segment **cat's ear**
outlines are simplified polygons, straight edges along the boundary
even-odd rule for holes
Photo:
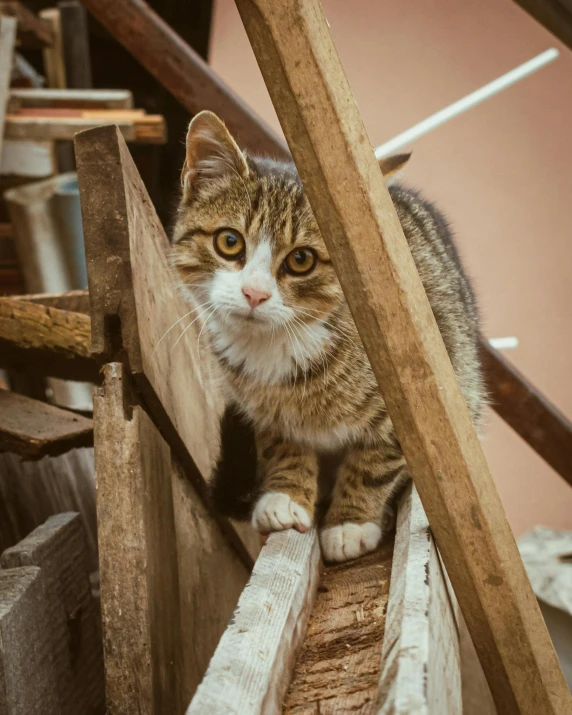
[[[383,158],[378,161],[381,170],[386,180],[391,178],[401,170],[408,161],[411,156],[411,152],[406,154],[398,154]]]
[[[186,139],[186,157],[181,176],[181,182],[185,192],[190,191],[193,183],[198,180],[216,179],[228,174],[237,174],[244,179],[248,174],[248,167],[245,157],[222,121],[213,113],[209,111],[202,111],[194,117],[190,123]]]

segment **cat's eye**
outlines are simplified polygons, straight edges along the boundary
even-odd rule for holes
[[[245,240],[238,232],[228,229],[223,229],[216,234],[214,238],[214,247],[218,254],[227,259],[232,260],[236,260],[241,257],[245,249]]]
[[[313,269],[318,261],[315,253],[312,249],[306,248],[299,248],[290,252],[283,263],[286,269],[290,274],[299,276],[309,274]]]

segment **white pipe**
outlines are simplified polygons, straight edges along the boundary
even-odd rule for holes
[[[555,47],[547,50],[516,68],[436,113],[381,145],[375,149],[375,155],[378,160],[399,150],[438,126],[494,95],[553,61],[559,56],[559,51]]]
[[[499,350],[506,349],[514,349],[518,347],[519,343],[518,338],[511,336],[505,337],[493,338],[489,339],[489,344],[494,348]]]

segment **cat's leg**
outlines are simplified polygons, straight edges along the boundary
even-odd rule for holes
[[[302,533],[312,526],[317,494],[318,462],[316,454],[310,449],[282,439],[269,433],[256,434],[258,461],[261,480],[261,494],[256,503],[252,517],[252,525],[259,532],[265,534],[290,528],[295,528]]]
[[[324,560],[338,562],[345,561],[375,550],[394,524],[396,499],[407,483],[409,476],[403,455],[385,451],[383,445],[376,446],[354,447],[349,450],[337,473],[331,504],[325,517],[320,536]]]

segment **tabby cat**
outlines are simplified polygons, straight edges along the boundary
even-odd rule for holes
[[[327,561],[344,561],[374,550],[392,524],[395,501],[409,479],[404,457],[319,230],[294,165],[244,154],[216,115],[203,111],[191,121],[186,142],[186,159],[182,175],[182,197],[173,238],[172,261],[188,300],[202,318],[210,352],[219,362],[228,396],[254,424],[258,462],[259,493],[251,515],[253,527],[263,534],[289,528],[305,531],[313,524],[316,509],[319,455],[331,451],[342,452],[328,509],[320,523],[322,552]],[[485,397],[477,346],[478,318],[474,297],[442,215],[416,193],[393,184],[390,192],[474,423],[479,426]]]

